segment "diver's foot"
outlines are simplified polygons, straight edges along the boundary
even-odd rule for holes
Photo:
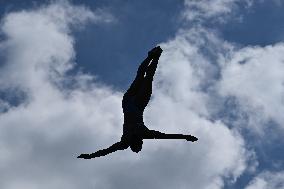
[[[81,155],[76,158],[88,159],[91,159],[92,158],[90,154],[81,154]]]
[[[152,58],[153,59],[159,59],[159,57],[160,57],[163,50],[162,50],[160,46],[156,46],[158,47],[155,47],[151,50],[148,52],[148,57]]]
[[[194,142],[198,140],[198,138],[190,135],[186,137],[186,140],[189,141]]]

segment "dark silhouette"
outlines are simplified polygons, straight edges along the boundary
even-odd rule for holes
[[[136,77],[132,84],[123,97],[122,104],[123,111],[124,115],[123,134],[120,141],[114,144],[108,148],[101,150],[91,154],[81,154],[78,158],[90,159],[93,158],[103,156],[118,150],[122,150],[126,149],[130,147],[132,151],[137,153],[142,150],[143,139],[183,139],[193,142],[199,140],[195,137],[190,135],[176,134],[168,134],[162,133],[158,131],[153,130],[149,130],[144,124],[143,119],[143,112],[149,101],[152,93],[152,83],[153,79],[158,63],[159,58],[163,50],[159,46],[154,48],[148,52],[148,56],[141,64],[138,69]]]

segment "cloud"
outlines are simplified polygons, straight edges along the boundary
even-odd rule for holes
[[[12,101],[1,100],[0,129],[0,142],[1,156],[0,160],[1,174],[0,188],[16,188],[20,187],[49,188],[61,187],[78,188],[78,184],[84,186],[85,181],[75,182],[77,175],[76,166],[77,160],[76,155],[85,150],[81,146],[90,147],[94,145],[92,138],[99,139],[101,134],[107,133],[111,136],[113,131],[120,131],[118,125],[122,124],[122,112],[120,108],[121,93],[112,91],[109,87],[98,86],[92,82],[93,77],[80,73],[71,78],[66,73],[75,65],[74,39],[71,34],[71,29],[81,27],[88,21],[104,21],[104,17],[95,11],[93,12],[84,6],[74,6],[66,1],[57,1],[48,5],[43,6],[37,9],[10,13],[5,16],[2,21],[1,30],[5,38],[1,43],[1,49],[5,54],[5,63],[1,68],[1,91],[8,91],[16,97],[19,92],[25,94],[20,104],[14,105]],[[69,88],[62,87],[62,82],[67,83],[73,81],[73,87]],[[80,171],[85,173],[84,168]],[[107,22],[110,17],[106,17]]]
[[[266,188],[273,189],[279,189],[283,188],[284,184],[284,173],[282,172],[265,172],[261,173],[253,179],[245,189],[268,189]]]
[[[244,4],[244,6],[248,7],[252,5],[253,1],[254,0],[247,0],[243,1],[239,0],[199,0],[201,1],[193,0],[184,0],[185,10],[182,15],[188,20],[191,21],[199,21],[197,22],[207,21],[211,19],[215,19],[222,22],[226,21],[228,15],[233,14],[235,9],[236,9],[240,6],[237,4]]]
[[[227,44],[219,39],[211,32],[199,27],[196,27],[190,30],[180,30],[174,39],[160,45],[165,50],[160,60],[159,69],[154,82],[154,96],[150,104],[149,110],[145,114],[145,119],[147,120],[159,130],[166,130],[166,132],[177,132],[186,133],[190,132],[199,137],[200,141],[192,147],[192,151],[188,156],[189,162],[195,162],[195,166],[188,164],[189,168],[186,170],[195,170],[195,174],[187,178],[188,182],[185,186],[195,188],[222,188],[224,184],[224,178],[231,180],[233,183],[238,177],[247,167],[247,161],[251,155],[246,149],[243,139],[237,132],[228,129],[226,125],[217,119],[210,121],[211,112],[208,105],[212,99],[209,93],[203,90],[216,76],[218,70],[218,66],[211,62],[209,58],[202,53],[201,48],[207,45],[209,51],[215,49],[215,53],[218,57],[218,50],[225,48],[230,48]],[[169,115],[160,120],[155,117],[159,114],[162,115]],[[184,167],[188,166],[185,163]],[[220,154],[226,154],[225,156]]]
[[[73,67],[74,63],[72,63],[75,56],[75,53],[73,47],[74,39],[69,35],[72,27],[81,27],[88,21],[109,21],[109,17],[104,17],[101,15],[92,12],[85,7],[73,7],[66,1],[57,1],[59,2],[33,11],[24,11],[8,14],[2,21],[2,31],[7,39],[1,45],[1,49],[6,52],[8,59],[1,71],[1,87],[3,88],[13,86],[20,88],[23,90],[29,90],[30,94],[41,92],[40,88],[52,87],[48,79],[57,79],[53,77],[61,76]]]
[[[249,115],[250,121],[249,119],[250,124],[256,131],[261,132],[270,120],[275,121],[281,128],[284,122],[282,114],[284,107],[284,98],[283,94],[284,90],[284,69],[283,58],[284,46],[281,42],[277,44],[261,47],[249,47],[243,48],[233,53],[231,58],[228,59],[222,70],[222,78],[219,84],[219,91],[222,95],[235,97],[239,103],[243,111]]]
[[[215,56],[215,61],[222,57],[221,50],[226,49],[230,50],[231,46],[219,38],[212,32],[200,27],[178,31],[175,38],[161,44],[164,50],[155,78],[153,99],[145,113],[145,122],[150,128],[168,132],[189,133],[198,136],[200,140],[193,144],[183,141],[145,141],[143,151],[137,155],[127,150],[123,152],[117,152],[106,157],[90,161],[79,160],[75,158],[79,153],[93,151],[117,141],[122,131],[122,116],[121,103],[122,93],[102,84],[98,85],[94,76],[81,73],[69,75],[68,71],[74,67],[76,54],[72,29],[82,27],[89,21],[98,21],[109,22],[109,17],[99,11],[92,11],[83,6],[76,6],[64,1],[57,1],[39,8],[7,14],[2,21],[1,29],[6,38],[1,43],[1,51],[5,53],[6,62],[1,68],[0,90],[24,93],[20,104],[14,105],[9,101],[2,100],[0,104],[0,146],[1,154],[0,158],[1,178],[0,187],[5,189],[24,188],[122,188],[223,188],[225,178],[233,182],[245,171],[252,152],[247,151],[242,136],[235,130],[231,130],[219,119],[210,119],[211,111],[208,107],[212,100],[211,94],[206,92],[208,85],[214,83],[218,74],[220,65],[213,64],[210,58],[204,55],[202,49]]]

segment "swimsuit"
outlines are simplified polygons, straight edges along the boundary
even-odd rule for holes
[[[133,137],[141,136],[142,133],[145,133],[145,131],[150,130],[144,125],[143,118],[143,110],[140,109],[135,102],[134,96],[125,95],[123,98],[122,104],[124,116],[123,133],[122,140],[124,140],[131,141]]]

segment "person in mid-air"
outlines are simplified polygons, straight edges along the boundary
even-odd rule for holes
[[[162,52],[162,50],[159,45],[148,52],[148,56],[141,64],[138,69],[136,77],[132,84],[123,97],[122,104],[123,111],[124,115],[123,134],[120,141],[114,144],[108,148],[89,154],[82,154],[77,158],[89,159],[107,155],[118,150],[122,150],[126,149],[130,147],[132,151],[137,153],[142,150],[143,139],[183,139],[193,142],[199,140],[195,137],[190,135],[176,134],[167,134],[157,131],[148,129],[144,124],[143,119],[143,112],[149,101],[152,93],[152,85],[153,79],[158,63],[159,58]]]

